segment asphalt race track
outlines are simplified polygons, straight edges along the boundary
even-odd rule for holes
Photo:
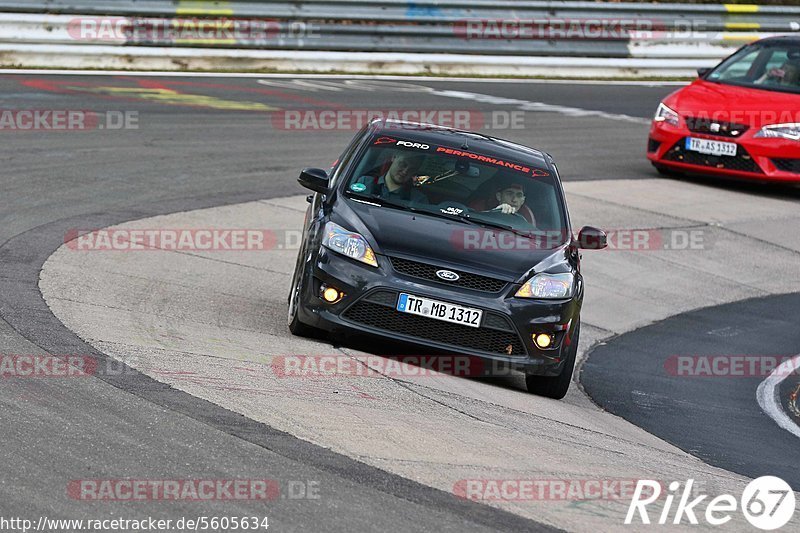
[[[797,189],[659,177],[643,156],[650,114],[673,86],[324,78],[88,76],[0,74],[0,110],[89,110],[108,117],[128,116],[128,129],[108,125],[73,131],[1,131],[0,170],[0,354],[81,354],[96,357],[99,368],[124,368],[84,378],[2,379],[0,410],[5,426],[0,442],[8,457],[0,490],[2,515],[58,518],[264,516],[277,531],[615,530],[627,510],[627,501],[471,501],[453,496],[459,480],[544,477],[550,479],[701,479],[710,490],[740,490],[750,476],[779,475],[800,491],[798,440],[763,413],[755,397],[763,375],[731,379],[675,376],[666,371],[669,357],[741,354],[790,357],[800,353],[797,328],[800,245]],[[295,177],[302,166],[326,167],[354,133],[348,128],[287,130],[287,112],[399,110],[462,112],[473,127],[549,151],[559,162],[575,227],[590,224],[612,229],[641,229],[662,237],[699,230],[705,240],[702,249],[616,250],[583,254],[587,281],[579,380],[562,403],[526,395],[517,376],[488,381],[453,378],[286,382],[267,375],[276,357],[300,353],[363,358],[370,345],[341,346],[292,338],[285,327],[285,297],[296,251],[287,248],[266,254],[74,253],[65,244],[71,232],[123,224],[133,227],[262,227],[288,232],[300,226],[306,203]],[[86,501],[67,489],[78,479],[134,479],[270,479],[281,487],[272,501]],[[798,382],[795,375],[780,385],[784,409]]]
[[[595,349],[583,368],[582,381],[588,393],[604,408],[673,443],[708,462],[753,478],[777,473],[796,489],[800,487],[800,473],[794,466],[799,457],[797,437],[785,431],[775,431],[775,423],[766,417],[753,398],[764,376],[743,376],[727,380],[712,376],[699,376],[689,379],[663,371],[672,355],[690,353],[694,356],[745,355],[791,357],[797,354],[800,336],[796,326],[796,311],[800,305],[800,298],[796,293],[778,297],[759,298],[685,313],[625,335]],[[790,386],[796,387],[797,380],[788,379],[783,396],[788,396]],[[721,344],[727,352],[721,353]]]

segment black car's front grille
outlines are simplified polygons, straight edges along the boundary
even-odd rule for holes
[[[693,132],[726,137],[739,137],[750,128],[748,125],[714,120],[707,118],[689,117],[685,117],[686,123],[689,130]]]
[[[506,281],[465,272],[449,269],[445,269],[458,274],[459,279],[455,281],[446,281],[436,275],[436,272],[444,269],[442,267],[395,257],[391,257],[392,266],[399,273],[414,277],[448,285],[466,288],[479,291],[495,293],[500,291],[507,285]]]
[[[658,141],[651,138],[649,138],[648,141],[647,151],[650,153],[656,152],[659,148],[661,144],[662,143]]]
[[[718,156],[708,155],[685,149],[685,138],[674,145],[664,156],[665,160],[720,169],[732,170],[756,173],[763,173],[763,172],[744,148],[739,144],[736,156]]]
[[[484,311],[483,323],[480,328],[475,328],[411,314],[398,312],[395,307],[399,293],[392,291],[376,291],[358,301],[343,313],[343,317],[347,320],[384,331],[406,335],[412,337],[476,351],[501,355],[522,356],[526,353],[521,340],[515,329],[506,317],[500,314]]]
[[[778,159],[774,159],[772,160],[776,167],[777,168],[782,171],[794,173],[800,173],[800,159],[789,159],[782,158]]]

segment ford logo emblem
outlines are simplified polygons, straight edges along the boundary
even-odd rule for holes
[[[438,270],[435,275],[441,279],[447,281],[456,281],[460,279],[460,277],[457,273],[447,270]]]

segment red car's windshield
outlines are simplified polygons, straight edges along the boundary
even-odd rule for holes
[[[800,93],[800,45],[792,43],[771,43],[767,44],[756,44],[743,48],[724,61],[704,78],[709,81],[776,91]]]
[[[790,43],[774,43],[756,44],[745,47],[722,63],[706,76],[706,81],[758,88],[768,90],[787,92],[800,93],[800,44]]]

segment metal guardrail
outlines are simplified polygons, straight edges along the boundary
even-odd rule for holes
[[[381,53],[405,53],[409,62],[420,62],[426,54],[527,58],[594,58],[651,60],[652,67],[636,67],[638,71],[658,68],[658,60],[685,61],[687,75],[701,59],[711,65],[745,42],[776,33],[800,32],[800,6],[758,6],[711,4],[664,4],[486,0],[318,0],[286,1],[50,0],[33,1],[0,0],[0,56],[16,58],[20,51],[46,47],[62,48],[66,54],[80,54],[79,47],[126,47],[125,54],[133,58],[136,49],[149,47],[201,49],[206,60],[218,52],[220,62],[233,49],[263,57],[265,50],[373,53],[379,62]],[[175,37],[174,33],[156,31],[188,21],[217,21],[219,32],[208,39]],[[75,33],[86,18],[111,17],[115,30],[109,34]],[[221,31],[225,24],[251,24],[246,38]],[[253,36],[256,21],[269,21],[269,30]]]
[[[725,53],[721,50],[763,35],[750,32],[664,32],[660,35],[638,36],[633,32],[621,32],[598,39],[521,39],[467,38],[456,34],[452,28],[419,26],[398,27],[390,24],[365,25],[321,23],[304,23],[298,27],[287,21],[276,21],[258,35],[249,26],[247,39],[232,33],[230,39],[216,38],[174,39],[161,30],[169,24],[169,19],[135,18],[114,20],[114,31],[103,30],[101,19],[94,17],[88,19],[90,25],[99,24],[84,37],[81,26],[84,19],[70,15],[0,14],[0,42],[9,43],[77,45],[98,44],[117,46],[170,46],[254,49],[308,50],[431,53],[449,52],[467,54],[585,57],[674,57],[679,49],[695,58],[718,58]],[[187,32],[178,30],[172,36],[178,37]]]
[[[413,2],[404,0],[326,0],[228,1],[110,0],[0,0],[0,11],[36,13],[73,13],[109,15],[156,16],[182,15],[290,18],[294,19],[353,20],[439,24],[466,19],[620,18],[655,18],[667,22],[692,18],[705,20],[712,27],[723,28],[727,24],[777,28],[773,31],[791,31],[790,21],[800,22],[800,6],[756,6],[724,4],[661,4],[626,2],[622,3],[509,1],[465,0],[422,0]]]
[[[417,1],[397,0],[237,0],[233,1],[105,0],[0,0],[0,12],[142,16],[165,16],[186,15],[212,17],[227,16],[305,20],[309,19],[376,22],[394,22],[443,25],[467,19],[615,19],[626,18],[658,20],[670,27],[677,22],[695,21],[703,23],[708,30],[741,29],[768,31],[797,31],[800,23],[800,6],[766,6],[731,4],[668,4],[628,2],[614,3],[505,0],[421,0]]]
[[[783,17],[789,15],[800,16],[800,6],[784,6],[725,4],[640,3],[636,2],[606,3],[585,1],[469,0],[297,0],[234,0],[230,1],[174,0],[1,0],[0,7],[3,11],[68,13],[127,14],[164,14],[179,12],[196,14],[249,16],[282,15],[294,16],[328,14],[343,15],[342,9],[347,7],[346,16],[373,14],[377,11],[405,17],[440,17],[489,16],[516,17],[544,16],[563,17],[579,14],[595,16],[617,16],[621,14],[648,16],[653,14],[738,16],[759,17]]]

